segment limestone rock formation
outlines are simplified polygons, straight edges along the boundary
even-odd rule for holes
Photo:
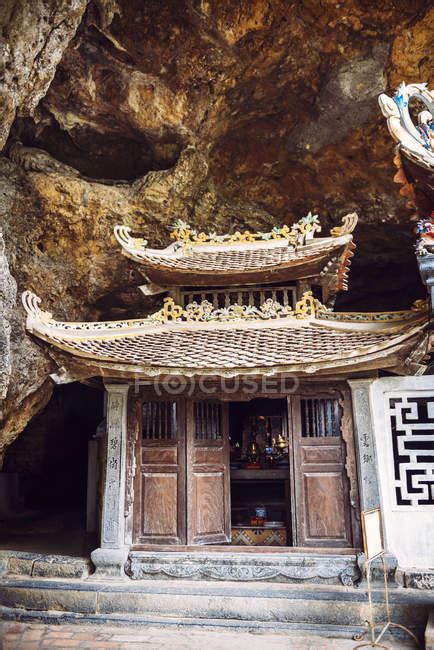
[[[0,91],[3,153],[0,159],[0,212],[9,266],[20,291],[32,288],[59,319],[114,318],[142,314],[139,271],[122,256],[112,234],[115,223],[126,223],[156,246],[167,244],[167,226],[178,216],[205,230],[227,231],[232,228],[264,229],[297,219],[311,210],[319,214],[325,228],[339,222],[342,215],[356,209],[361,221],[354,238],[359,246],[350,277],[350,292],[337,304],[349,308],[402,308],[423,295],[413,255],[413,234],[408,211],[393,182],[393,148],[377,104],[377,95],[403,81],[432,81],[432,53],[429,48],[433,17],[429,0],[370,2],[359,0],[310,0],[300,3],[258,0],[148,0],[36,0],[7,2],[0,11],[4,66]],[[24,333],[22,309],[18,305],[9,315],[11,373],[0,413],[0,449],[11,442],[49,399],[53,385],[49,375],[57,370],[48,353]],[[1,337],[8,329],[0,318]]]
[[[75,32],[80,22],[88,0],[33,0],[29,3],[24,0],[5,0],[0,9],[0,25],[2,29],[0,48],[2,64],[0,98],[0,147],[4,145],[16,115],[32,115],[41,99],[46,93],[64,51]]]
[[[0,229],[0,399],[4,398],[6,395],[10,379],[12,365],[11,362],[11,350],[10,339],[11,327],[10,323],[11,313],[16,301],[16,283],[14,279],[10,274],[8,262],[5,253],[5,245],[2,232]]]

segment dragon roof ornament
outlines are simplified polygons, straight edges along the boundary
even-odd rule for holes
[[[42,301],[40,297],[28,290],[27,290],[22,293],[22,303],[25,310],[29,318],[42,323],[48,323],[53,321],[53,313],[41,309],[40,305]]]
[[[148,241],[142,238],[135,238],[130,236],[131,228],[124,225],[116,225],[114,228],[114,233],[115,237],[120,245],[127,250],[140,250],[146,248]]]
[[[389,130],[392,136],[402,150],[410,157],[430,167],[434,167],[434,93],[428,89],[426,83],[416,84],[408,84],[402,83],[398,88],[394,96],[390,97],[384,93],[379,96],[379,103],[382,113],[386,117]],[[411,118],[409,103],[414,98],[423,103],[425,107],[418,115],[418,123],[416,126]]]
[[[342,217],[342,226],[337,226],[331,229],[330,233],[332,237],[339,237],[350,234],[354,231],[357,225],[358,221],[358,217],[357,213],[350,213]]]

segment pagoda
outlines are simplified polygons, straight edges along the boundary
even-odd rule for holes
[[[160,309],[140,319],[102,322],[60,322],[40,307],[40,299],[28,290],[23,295],[29,333],[47,345],[61,372],[84,379],[102,377],[107,394],[105,465],[99,546],[91,555],[98,574],[106,577],[124,575],[137,579],[161,575],[235,579],[241,556],[232,551],[254,546],[243,565],[248,580],[296,574],[303,579],[306,563],[295,568],[276,560],[273,570],[261,563],[261,554],[272,548],[317,550],[308,576],[351,584],[358,574],[356,556],[361,546],[360,508],[367,505],[366,491],[375,458],[371,441],[364,432],[355,392],[359,382],[385,375],[421,375],[428,346],[428,307],[422,300],[406,311],[367,313],[333,311],[334,296],[347,288],[357,214],[349,214],[325,237],[317,236],[321,231],[318,216],[310,214],[292,226],[275,227],[269,232],[201,233],[180,220],[173,225],[171,245],[162,250],[151,249],[144,238],[133,237],[128,226],[116,226],[115,234],[124,254],[140,267],[147,280],[141,289],[145,296],[161,296]],[[215,552],[205,561],[193,553],[208,544]],[[334,556],[320,555],[327,548]]]

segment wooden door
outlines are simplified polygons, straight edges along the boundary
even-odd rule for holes
[[[345,444],[342,438],[342,409],[338,396],[320,395],[314,397],[301,395],[291,398],[292,408],[293,470],[294,479],[296,536],[295,545],[300,546],[337,547],[347,547],[352,545],[349,484],[345,468]]]
[[[215,544],[230,542],[230,499],[228,403],[209,400],[188,402],[187,410],[187,544]]]
[[[185,544],[186,522],[185,497],[185,419],[184,406],[182,400],[145,400],[140,402],[139,431],[137,444],[134,507],[134,544],[154,543],[163,544]]]

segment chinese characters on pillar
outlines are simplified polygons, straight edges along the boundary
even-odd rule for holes
[[[107,455],[106,478],[105,496],[104,521],[103,531],[104,543],[110,544],[114,544],[118,542],[119,526],[118,505],[121,488],[121,459],[120,455],[121,447],[121,443],[119,435],[122,427],[123,403],[124,398],[122,394],[113,393],[109,397],[109,403],[107,441]]]

